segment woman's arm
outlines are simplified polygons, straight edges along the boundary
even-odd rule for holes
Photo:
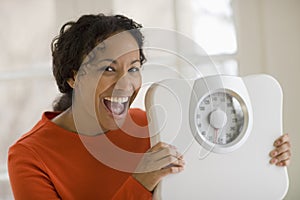
[[[51,199],[55,200],[60,199],[49,177],[45,171],[45,167],[37,155],[31,150],[21,144],[16,144],[9,149],[8,158],[8,168],[11,186],[16,200],[23,199]]]
[[[161,142],[159,142],[154,146],[147,151],[141,160],[138,167],[137,166],[136,172],[132,174],[116,194],[113,199],[118,200],[128,199],[137,200],[144,199],[142,200],[152,199],[152,193],[159,182],[162,178],[170,174],[178,173],[182,171],[184,167],[184,163],[182,155],[180,154],[174,146]]]
[[[152,198],[152,193],[148,190],[140,183],[134,178],[131,175],[127,180],[114,196],[113,199],[114,200],[123,200],[127,199],[134,200],[151,200]]]

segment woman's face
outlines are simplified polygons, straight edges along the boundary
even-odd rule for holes
[[[84,91],[84,97],[87,102],[91,102],[86,104],[87,109],[91,112],[95,112],[97,120],[103,131],[118,129],[123,123],[128,112],[129,107],[135,98],[141,86],[142,81],[140,72],[141,66],[139,48],[135,39],[127,32],[122,32],[107,39],[101,43],[89,54],[85,60],[90,59],[89,63],[81,65],[84,67],[84,76],[80,77],[80,70],[77,77],[80,79],[79,84],[83,83],[79,90]],[[90,101],[94,97],[94,104]]]

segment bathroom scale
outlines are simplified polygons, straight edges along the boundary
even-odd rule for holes
[[[165,80],[152,84],[146,94],[145,103],[152,146],[160,141],[175,145],[183,155],[186,164],[184,171],[164,177],[157,187],[154,198],[166,200],[181,200],[185,199],[194,200],[204,199],[209,200],[242,200],[248,200],[258,199],[269,200],[283,199],[287,192],[289,181],[286,167],[279,167],[269,164],[269,152],[274,148],[273,143],[282,133],[282,105],[283,97],[280,85],[274,78],[268,75],[260,74],[244,77],[221,75],[205,77],[194,80],[174,79]]]

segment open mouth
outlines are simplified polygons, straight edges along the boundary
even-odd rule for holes
[[[111,113],[116,116],[116,115],[119,116],[124,114],[128,107],[129,101],[129,97],[104,97],[103,101],[104,103],[104,104]]]

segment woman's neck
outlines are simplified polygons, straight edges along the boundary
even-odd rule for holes
[[[75,125],[72,109],[71,107],[69,108],[58,115],[51,120],[52,122],[66,130],[70,131],[71,132],[78,133],[77,129]],[[86,135],[93,136],[105,133],[106,133],[110,130],[103,130],[101,131],[88,134],[86,133],[82,133],[80,134]]]
[[[69,131],[77,133],[77,129],[76,129],[73,117],[73,115],[71,107],[61,113],[51,120],[52,122],[61,127]]]

